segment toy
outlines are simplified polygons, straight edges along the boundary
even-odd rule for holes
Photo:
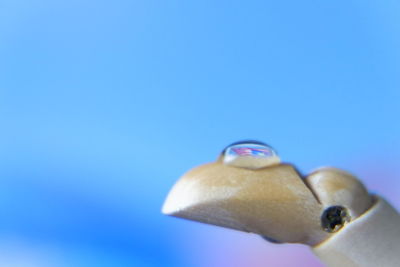
[[[284,243],[300,243],[310,246],[315,254],[328,266],[400,266],[400,216],[394,208],[379,196],[370,195],[361,182],[349,173],[335,168],[321,168],[303,178],[292,164],[282,163],[274,150],[264,143],[253,141],[242,141],[228,146],[221,154],[216,162],[206,164],[193,169],[184,175],[171,190],[163,206],[163,213],[169,215],[257,234],[273,242]]]

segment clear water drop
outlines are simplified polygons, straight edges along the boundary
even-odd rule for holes
[[[274,149],[266,144],[256,141],[242,141],[240,142],[234,143],[225,148],[223,152],[223,162],[228,165],[233,166],[251,169],[257,169],[267,167],[281,162]]]

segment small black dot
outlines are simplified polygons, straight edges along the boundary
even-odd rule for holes
[[[324,230],[328,232],[335,232],[342,228],[344,224],[350,220],[348,213],[346,208],[341,206],[331,206],[324,211],[321,217],[321,223]]]

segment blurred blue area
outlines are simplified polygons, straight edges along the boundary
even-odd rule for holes
[[[160,214],[161,205],[168,191],[179,176],[194,166],[215,159],[224,146],[234,141],[250,138],[265,141],[277,149],[283,159],[295,163],[304,173],[322,165],[333,165],[350,170],[362,178],[372,191],[384,195],[399,209],[400,111],[400,2],[330,1],[216,1],[52,1],[2,0],[0,4],[0,151],[0,266],[267,266],[321,266],[300,248],[289,247],[252,249],[264,245],[257,237],[167,217]],[[296,264],[281,257],[290,252],[300,251]],[[268,254],[274,248],[280,252]]]

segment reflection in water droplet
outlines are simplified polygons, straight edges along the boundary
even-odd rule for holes
[[[280,160],[276,153],[272,148],[265,144],[260,142],[254,141],[245,141],[241,142],[235,143],[226,148],[223,152],[223,162],[228,165],[233,166],[251,169],[257,169],[266,167],[275,164],[279,164]]]

